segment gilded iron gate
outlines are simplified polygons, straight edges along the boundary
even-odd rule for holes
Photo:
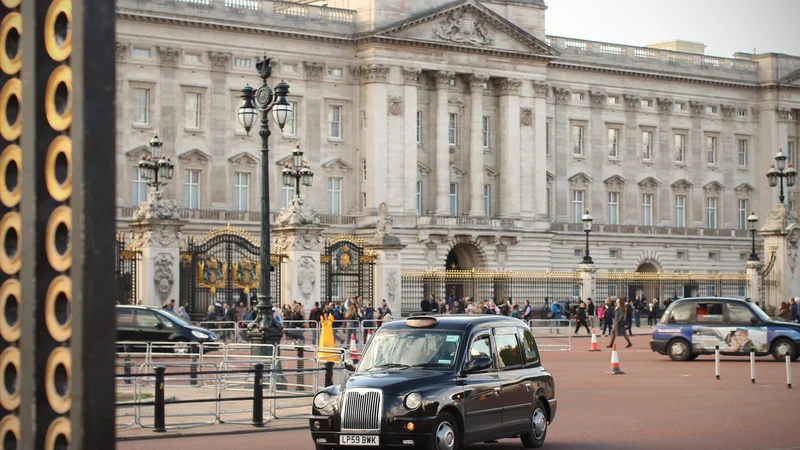
[[[125,238],[123,233],[117,233],[115,245],[115,276],[117,284],[118,294],[116,300],[122,304],[136,304],[139,300],[137,290],[137,286],[138,266],[141,261],[141,251],[126,243]]]
[[[362,239],[347,235],[340,235],[327,240],[324,252],[321,256],[321,270],[322,300],[324,304],[331,302],[339,302],[343,303],[349,298],[355,299],[360,296],[364,302],[374,303],[373,293],[374,263],[375,258],[371,249],[365,248]]]
[[[205,316],[208,308],[216,303],[235,305],[240,303],[256,305],[259,288],[259,279],[262,268],[259,262],[260,243],[244,230],[228,228],[213,230],[197,242],[190,236],[186,247],[181,253],[181,301],[189,304],[189,312],[193,318],[202,320]],[[271,278],[272,302],[277,307],[281,305],[281,255],[271,254]]]

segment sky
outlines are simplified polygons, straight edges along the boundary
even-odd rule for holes
[[[731,58],[735,52],[752,53],[755,47],[757,53],[782,53],[800,56],[800,0],[544,0],[548,7],[546,14],[546,34],[550,35],[638,46],[644,46],[651,43],[677,39],[706,43],[706,54]]]

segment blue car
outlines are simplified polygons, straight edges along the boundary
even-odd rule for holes
[[[722,355],[748,355],[753,348],[758,356],[772,355],[776,360],[783,361],[787,352],[795,362],[798,358],[800,349],[800,324],[786,322],[774,321],[756,305],[740,299],[705,297],[683,299],[672,302],[654,329],[650,343],[651,350],[660,354],[669,356],[674,361],[684,361],[694,359],[703,354],[714,354],[717,345]]]

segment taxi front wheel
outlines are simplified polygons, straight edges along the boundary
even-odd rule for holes
[[[457,422],[451,414],[447,413],[442,413],[437,419],[433,434],[429,443],[428,449],[433,450],[457,450],[460,446],[460,437]]]

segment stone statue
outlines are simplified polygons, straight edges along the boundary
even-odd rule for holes
[[[173,200],[164,200],[161,192],[151,188],[147,201],[140,204],[134,212],[133,217],[134,221],[153,219],[158,220],[175,220],[179,219],[177,202]]]
[[[439,28],[433,30],[435,35],[444,40],[462,44],[481,45],[490,45],[494,42],[488,35],[488,31],[482,19],[474,17],[461,11],[452,11],[444,21],[442,21]]]
[[[299,196],[294,196],[291,200],[289,206],[281,210],[276,217],[275,221],[275,225],[279,227],[310,225],[314,225],[319,224],[319,219],[315,211],[311,208],[305,205],[303,198]]]
[[[391,235],[391,231],[392,227],[393,219],[389,213],[388,208],[385,202],[384,202],[379,205],[378,210],[378,215],[376,229],[376,236],[381,237]]]

